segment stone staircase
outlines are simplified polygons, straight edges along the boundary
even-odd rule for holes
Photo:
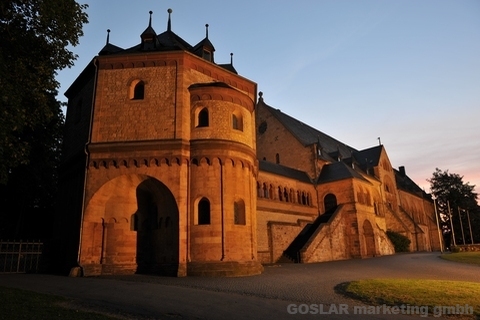
[[[297,236],[283,253],[282,257],[276,262],[282,263],[286,262],[301,263],[301,256],[300,251],[305,245],[309,240],[318,228],[323,224],[328,222],[334,213],[337,208],[336,207],[331,209],[322,215],[316,218],[316,220],[311,223],[308,223]]]

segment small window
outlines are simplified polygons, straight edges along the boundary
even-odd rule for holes
[[[134,89],[134,95],[133,99],[135,100],[139,100],[144,99],[144,83],[142,82],[138,82],[140,83],[137,83]]]
[[[275,157],[277,165],[278,164],[280,164],[280,155],[277,153]]]
[[[197,127],[208,127],[209,125],[209,113],[207,108],[204,108],[199,112],[198,117],[198,123]]]
[[[208,199],[204,198],[203,198],[199,201],[198,206],[198,224],[201,225],[209,225],[210,223],[210,203]]]
[[[239,130],[238,129],[238,120],[236,116],[237,115],[232,115],[232,123],[233,129]]]
[[[232,117],[232,125],[233,129],[243,131],[243,120],[241,115],[239,114],[233,114]]]
[[[245,209],[245,205],[243,200],[239,200],[234,202],[234,224],[239,225],[244,225],[246,224]]]
[[[133,100],[142,100],[144,99],[145,87],[145,83],[142,81],[138,80],[131,82],[130,93],[130,99]]]

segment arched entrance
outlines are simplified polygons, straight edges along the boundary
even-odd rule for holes
[[[92,196],[85,210],[80,251],[80,263],[84,269],[84,275],[131,273],[158,273],[164,275],[177,275],[179,258],[179,213],[175,198],[167,186],[155,178],[143,175],[123,175],[107,182]]]
[[[324,200],[325,212],[327,212],[336,208],[337,206],[337,200],[335,195],[330,193],[324,197]]]
[[[158,273],[164,275],[176,275],[178,267],[179,255],[179,231],[178,208],[174,196],[167,187],[156,179],[147,179],[140,184],[136,189],[136,194],[138,209],[134,216],[136,222],[137,236],[137,255],[138,273]]]
[[[366,253],[366,257],[372,257],[376,255],[375,240],[374,231],[370,221],[366,220],[365,220],[363,224],[363,233],[365,249]]]

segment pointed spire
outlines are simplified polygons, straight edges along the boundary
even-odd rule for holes
[[[230,53],[231,59],[230,63],[233,67],[233,53]]]
[[[151,29],[152,25],[152,17],[153,11],[149,11],[150,16],[149,19],[149,26]]]
[[[205,24],[206,30],[206,39],[208,39],[208,30],[209,24]]]
[[[108,46],[109,42],[109,39],[110,29],[107,29],[107,36],[106,43]]]
[[[168,12],[168,16],[167,31],[171,31],[171,13],[174,11],[170,8],[166,11]]]

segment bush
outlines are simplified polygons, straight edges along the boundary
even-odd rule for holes
[[[395,250],[395,252],[408,252],[411,241],[405,236],[399,233],[392,231],[388,230],[386,233],[390,240],[394,246]]]

